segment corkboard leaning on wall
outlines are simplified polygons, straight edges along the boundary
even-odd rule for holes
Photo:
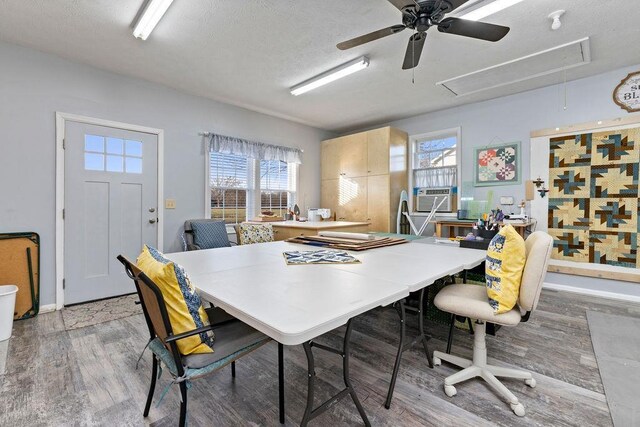
[[[14,320],[30,318],[38,314],[39,306],[39,270],[40,260],[39,235],[35,233],[0,233],[0,285],[16,285],[18,289],[14,314]]]

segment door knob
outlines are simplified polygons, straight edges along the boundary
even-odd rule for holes
[[[156,223],[156,219],[149,219],[149,223],[152,224]]]

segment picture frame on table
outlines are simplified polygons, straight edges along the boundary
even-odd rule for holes
[[[516,185],[521,183],[521,160],[522,154],[520,141],[513,142],[492,146],[478,147],[474,149],[474,186],[478,187],[485,186],[508,185]]]

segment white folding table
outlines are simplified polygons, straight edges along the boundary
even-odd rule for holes
[[[440,278],[478,265],[484,258],[484,252],[441,245],[433,245],[416,242],[352,253],[362,264],[286,265],[282,252],[294,250],[304,251],[318,249],[310,246],[280,242],[267,243],[170,254],[165,256],[182,265],[199,291],[202,297],[278,342],[280,409],[280,422],[284,424],[284,394],[283,345],[303,345],[308,362],[309,371],[307,404],[301,425],[305,425],[339,399],[350,394],[365,424],[370,425],[349,379],[349,341],[352,319],[378,306],[386,306],[398,301],[401,320],[401,337],[388,397],[390,401],[404,345],[404,300],[411,292],[420,291]],[[346,388],[317,408],[313,408],[315,374],[312,346],[343,356],[343,377]],[[316,337],[346,324],[343,349],[335,349],[313,342]],[[426,348],[421,315],[419,312],[421,333]]]

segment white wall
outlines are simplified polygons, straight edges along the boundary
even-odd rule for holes
[[[492,143],[521,141],[523,158],[522,164],[524,181],[529,178],[530,131],[566,126],[585,122],[618,118],[629,114],[613,103],[612,93],[617,84],[629,73],[640,70],[640,66],[634,66],[567,83],[567,109],[563,110],[564,102],[564,85],[560,84],[510,96],[421,115],[382,124],[397,127],[413,135],[457,127],[461,126],[462,166],[462,181],[473,181],[473,147],[484,146]],[[590,290],[596,290],[640,296],[640,285],[630,283],[557,274],[549,274],[546,282],[575,286]],[[479,187],[474,189],[474,197],[481,200],[486,196],[486,192],[489,188],[494,191],[494,204],[498,201],[500,196],[514,196],[517,204],[524,196],[524,184],[499,187]],[[423,222],[417,217],[416,223]]]
[[[185,94],[160,85],[100,70],[26,48],[0,42],[0,232],[34,231],[41,235],[41,305],[55,303],[55,233],[55,111],[64,112],[164,129],[165,133],[164,197],[177,199],[177,209],[165,211],[163,230],[166,251],[180,250],[179,237],[184,219],[202,217],[204,209],[204,155],[198,131],[210,131],[274,144],[303,148],[304,152],[300,178],[300,201],[306,200],[306,207],[319,204],[320,185],[319,142],[332,135],[321,130],[203,98]]]

